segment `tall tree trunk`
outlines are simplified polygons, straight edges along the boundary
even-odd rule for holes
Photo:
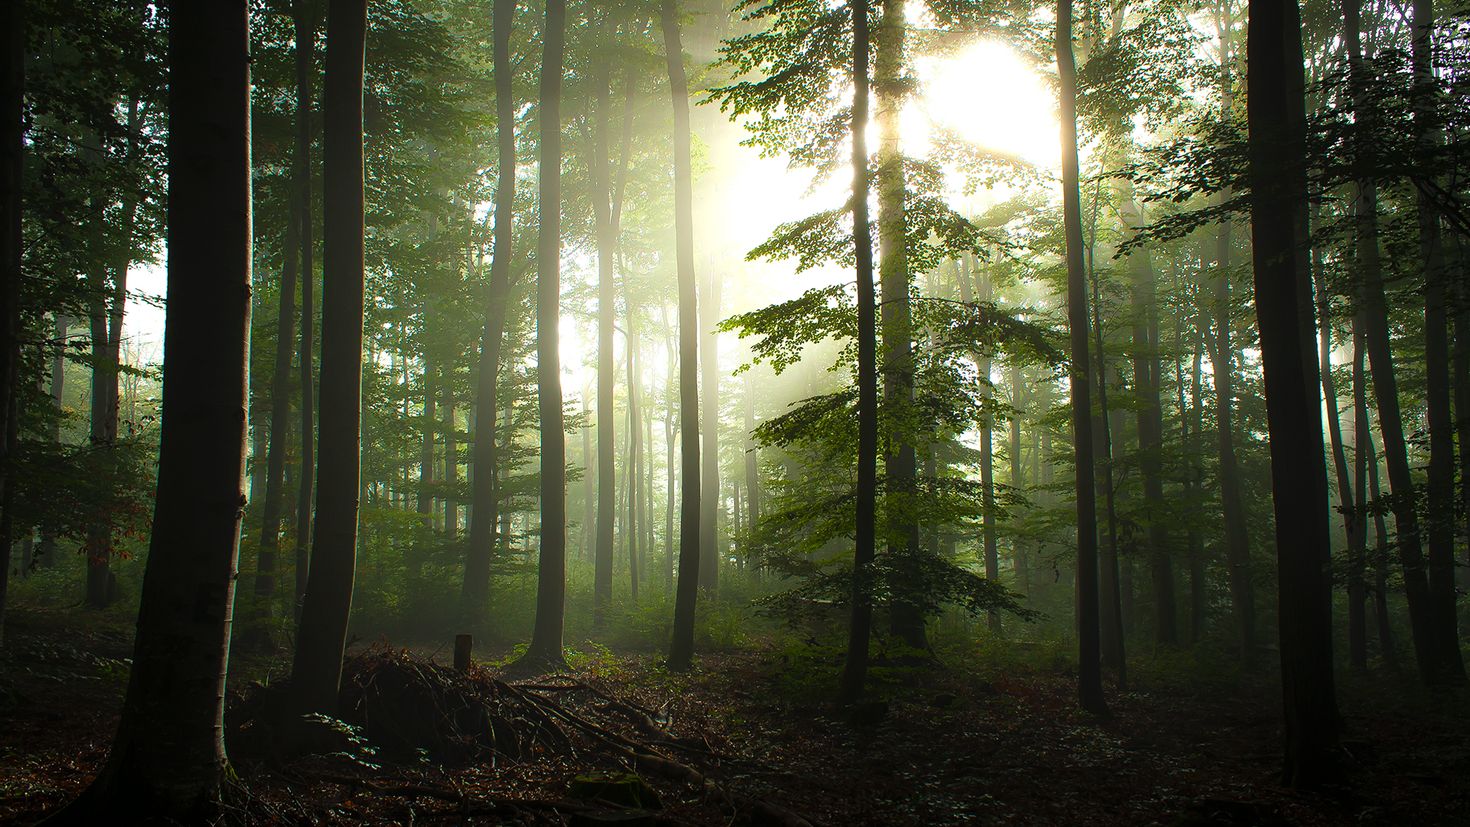
[[[434,371],[425,353],[421,379],[423,398],[422,407],[422,426],[415,511],[419,518],[422,535],[426,537],[435,529],[433,488],[435,483],[436,450],[434,432],[438,422],[436,389],[433,381]],[[420,574],[423,555],[421,542],[414,542],[405,550],[407,571],[412,578]],[[428,318],[427,307],[424,318]]]
[[[1015,492],[1025,491],[1022,456],[1022,416],[1028,402],[1023,370],[1017,362],[1010,366],[1010,377],[1012,404],[1015,411],[1010,418],[1010,471],[1009,484]],[[1012,540],[1012,555],[1018,590],[1025,596],[1030,596],[1029,562],[1021,537],[1018,533]]]
[[[255,600],[254,613],[256,642],[268,645],[272,639],[269,624],[274,615],[280,534],[283,518],[284,482],[287,442],[290,438],[291,357],[294,340],[295,302],[301,218],[299,199],[292,198],[282,252],[283,257],[277,313],[277,342],[270,393],[271,405],[270,429],[266,460],[267,469],[254,591]],[[297,112],[297,118],[305,118],[307,113]]]
[[[904,204],[906,180],[900,143],[900,116],[906,96],[903,75],[906,37],[905,8],[908,0],[881,0],[882,14],[874,33],[874,91],[879,139],[876,181],[878,206],[879,268],[882,399],[889,421],[906,423],[913,399],[912,311],[909,298],[911,281],[907,259]],[[891,441],[882,448],[886,483],[887,551],[894,559],[897,582],[890,584],[893,595],[890,618],[892,632],[910,648],[928,649],[924,617],[915,593],[921,586],[914,581],[918,553],[918,524],[915,515],[917,456],[912,436],[900,434],[896,443]]]
[[[367,0],[329,0],[327,16],[328,41],[323,98],[324,134],[323,305],[321,375],[321,425],[316,512],[310,570],[299,623],[291,678],[294,706],[299,713],[335,714],[356,565],[359,490],[364,302],[364,172],[362,103]]]
[[[602,626],[613,591],[614,551],[614,529],[617,485],[615,465],[615,385],[614,338],[616,319],[615,249],[616,239],[610,212],[610,198],[608,129],[610,120],[609,79],[604,61],[593,78],[596,112],[593,128],[593,147],[589,162],[597,252],[598,313],[597,390],[597,539],[594,560],[594,626]]]
[[[312,217],[311,134],[310,118],[317,14],[315,0],[296,0],[293,5],[297,121],[296,125],[294,171],[299,209],[300,275],[302,299],[300,344],[298,358],[300,369],[301,444],[300,473],[296,511],[294,610],[298,621],[309,572],[309,542],[313,529],[313,507],[316,472],[315,465],[315,389],[313,363],[314,339],[314,229]]]
[[[1382,657],[1392,668],[1397,666],[1397,651],[1392,631],[1388,602],[1389,542],[1389,537],[1382,508],[1373,507],[1375,547],[1373,556],[1374,572],[1374,605],[1375,621]],[[1368,492],[1376,506],[1383,502],[1380,486],[1378,454],[1368,424],[1366,401],[1363,408],[1365,425],[1363,431],[1367,438],[1364,444],[1368,477]]]
[[[1243,489],[1235,445],[1234,424],[1234,389],[1235,347],[1232,341],[1231,250],[1233,225],[1227,220],[1221,222],[1217,232],[1214,274],[1214,333],[1208,339],[1215,390],[1215,408],[1218,460],[1218,478],[1229,585],[1238,641],[1243,661],[1250,662],[1256,647],[1255,593]],[[1221,45],[1222,114],[1228,117],[1234,106],[1231,47],[1233,42],[1230,0],[1223,0],[1217,24]]]
[[[1347,576],[1350,662],[1354,669],[1366,668],[1365,653],[1361,608],[1363,529],[1367,526],[1355,506],[1353,484],[1346,456],[1340,416],[1338,396],[1331,358],[1333,349],[1329,290],[1324,269],[1320,264],[1313,268],[1316,280],[1317,312],[1319,335],[1318,359],[1326,411],[1330,447],[1338,490],[1338,509],[1342,517],[1348,549],[1348,562]],[[1321,218],[1314,215],[1313,225]]]
[[[628,435],[628,461],[625,484],[628,494],[627,528],[626,533],[629,568],[630,599],[636,604],[639,597],[639,545],[641,526],[639,518],[639,502],[642,486],[640,463],[641,447],[637,367],[637,337],[634,327],[633,307],[630,300],[626,317],[627,333]],[[631,296],[625,278],[625,294]]]
[[[1357,670],[1367,669],[1367,643],[1365,601],[1366,589],[1367,482],[1369,457],[1372,451],[1367,409],[1367,395],[1365,369],[1365,348],[1361,309],[1355,316],[1353,326],[1352,398],[1354,434],[1355,496],[1351,510],[1356,526],[1356,533],[1350,539],[1347,584],[1350,666]]]
[[[536,610],[532,639],[525,656],[528,662],[555,665],[564,663],[563,638],[565,594],[565,436],[559,350],[561,219],[561,105],[565,38],[565,0],[547,0],[539,97],[540,152],[539,167],[536,321],[537,389],[540,436],[540,540]]]
[[[674,585],[675,533],[675,514],[677,507],[676,487],[678,483],[678,468],[676,464],[676,418],[678,414],[679,400],[675,385],[678,375],[678,363],[674,333],[667,320],[667,306],[661,302],[660,307],[662,325],[665,331],[666,355],[666,397],[667,403],[664,414],[665,458],[667,473],[665,519],[665,594],[673,593]]]
[[[1099,715],[1109,712],[1102,691],[1094,444],[1091,422],[1088,301],[1083,249],[1076,122],[1076,68],[1072,44],[1072,0],[1059,0],[1055,40],[1056,58],[1059,78],[1064,221],[1068,280],[1067,309],[1070,337],[1070,378],[1077,518],[1076,622],[1079,642],[1078,692],[1082,709]]]
[[[986,579],[993,581],[999,580],[999,568],[994,479],[993,420],[986,414],[979,424],[979,450],[982,496],[981,510],[982,524],[982,558]],[[962,301],[970,301],[969,278],[974,277],[974,298],[981,302],[991,302],[993,290],[989,279],[982,276],[972,256],[965,254],[959,272]],[[991,358],[976,353],[973,357],[978,375],[982,383],[982,393],[987,399],[993,395]],[[1001,632],[1000,612],[991,609],[987,615],[988,627],[993,635]],[[938,553],[937,542],[933,551]]]
[[[1330,557],[1326,480],[1316,364],[1310,349],[1310,308],[1301,305],[1308,274],[1301,271],[1297,229],[1307,198],[1301,34],[1297,3],[1251,0],[1248,28],[1248,84],[1254,92],[1248,100],[1252,226],[1256,311],[1260,334],[1271,451],[1279,589],[1279,629],[1285,722],[1284,782],[1293,786],[1315,785],[1334,776],[1338,720],[1333,673],[1329,581],[1326,572]]]
[[[1101,184],[1099,180],[1093,199],[1093,233],[1088,241],[1087,276],[1091,291],[1091,310],[1092,332],[1096,355],[1090,381],[1098,393],[1098,406],[1092,417],[1092,430],[1103,462],[1094,464],[1098,487],[1102,488],[1107,522],[1107,541],[1100,549],[1100,641],[1102,665],[1115,673],[1119,690],[1127,688],[1125,617],[1131,617],[1131,579],[1126,590],[1130,603],[1124,603],[1125,590],[1121,579],[1113,442],[1115,412],[1109,402],[1109,374],[1101,312],[1100,281],[1093,265],[1096,221]],[[1131,558],[1128,563],[1131,574]]]
[[[747,372],[745,390],[744,409],[745,433],[743,454],[746,488],[747,532],[752,532],[756,529],[760,516],[760,491],[758,457],[758,449],[753,437],[753,432],[756,426],[755,409],[755,394],[753,377]]]
[[[688,92],[675,0],[660,0],[660,14],[674,118],[673,140],[679,348],[679,426],[681,442],[681,500],[679,558],[674,621],[668,666],[674,670],[687,670],[692,665],[696,603],[700,578],[700,539],[701,497],[698,386],[699,320],[693,245],[692,180]]]
[[[1144,495],[1149,554],[1148,558],[1154,599],[1156,642],[1171,646],[1178,642],[1176,591],[1166,518],[1162,475],[1163,427],[1160,399],[1160,368],[1158,355],[1156,289],[1151,261],[1145,249],[1132,255],[1131,302],[1133,315],[1132,354],[1139,454],[1139,466]],[[1126,213],[1132,221],[1141,223],[1140,211],[1130,192],[1126,196]]]
[[[1449,292],[1438,210],[1431,195],[1421,187],[1417,200],[1419,246],[1425,281],[1425,353],[1427,430],[1429,435],[1428,504],[1427,513],[1429,613],[1439,654],[1437,681],[1460,686],[1467,680],[1459,643],[1455,580],[1454,423],[1451,411],[1450,360],[1447,307]],[[1435,20],[1432,0],[1414,0],[1412,59],[1416,88],[1414,99],[1414,127],[1426,168],[1443,137],[1436,120],[1436,84],[1432,56]]]
[[[456,403],[453,365],[441,372],[442,390],[444,455],[444,527],[446,538],[452,542],[456,539],[458,532],[458,484],[459,478]]]
[[[0,501],[4,510],[3,520],[11,521],[14,496],[9,471],[14,441],[8,437],[15,420],[12,402],[16,397],[19,369],[20,297],[23,258],[22,207],[25,131],[24,102],[26,43],[26,10],[24,0],[16,0],[0,8],[0,29],[5,32],[5,59],[0,87],[0,117],[3,121],[0,150],[0,269],[0,352],[0,433],[6,436],[0,444]],[[0,535],[0,645],[3,645],[4,621],[10,571],[10,537]],[[53,373],[53,389],[59,388]],[[57,327],[63,326],[58,315]]]
[[[1458,650],[1447,647],[1445,631],[1436,621],[1421,542],[1415,491],[1400,408],[1379,247],[1376,182],[1372,179],[1369,164],[1368,131],[1377,118],[1365,89],[1368,77],[1359,42],[1360,0],[1342,0],[1346,40],[1353,82],[1353,100],[1359,126],[1360,169],[1356,204],[1357,262],[1361,274],[1366,340],[1396,522],[1398,547],[1416,657],[1422,681],[1433,685],[1464,674]]]
[[[461,594],[461,615],[466,621],[483,622],[488,606],[491,562],[496,532],[497,482],[499,475],[496,446],[496,414],[500,405],[498,393],[500,355],[510,294],[515,190],[515,117],[510,50],[515,0],[495,0],[492,13],[493,60],[496,89],[497,151],[492,258],[490,283],[484,306],[484,325],[476,370],[476,390],[472,444],[472,474],[468,545]]]
[[[246,3],[174,3],[169,14],[168,304],[164,335],[163,402],[157,495],[127,693],[107,764],[81,797],[55,820],[64,823],[124,822],[143,818],[198,822],[217,816],[227,765],[220,726],[244,491],[251,272],[248,31]]]
[[[49,436],[53,444],[59,446],[61,442],[61,417],[64,411],[66,349],[71,319],[59,313],[55,313],[53,318],[55,345],[51,352],[50,379],[50,396],[53,409],[53,418]],[[55,567],[56,559],[57,539],[54,526],[42,526],[39,545],[34,560],[40,567],[49,569]]]
[[[876,526],[878,431],[877,307],[871,225],[869,215],[868,153],[865,135],[869,109],[869,33],[867,0],[848,0],[853,23],[852,75],[854,86],[851,135],[852,196],[856,266],[858,386],[858,433],[855,541],[848,646],[839,689],[844,700],[853,700],[862,695],[867,668],[872,621],[872,570],[876,552]]]
[[[721,278],[712,271],[707,273],[698,299],[702,340],[700,352],[703,458],[701,489],[703,493],[700,529],[700,546],[701,552],[700,587],[712,596],[717,591],[722,552],[719,541],[720,496],[719,437],[719,395],[718,336],[715,329],[719,322],[721,299]]]

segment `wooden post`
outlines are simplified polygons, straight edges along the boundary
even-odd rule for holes
[[[456,671],[463,672],[468,671],[471,663],[471,656],[473,637],[469,634],[460,634],[455,636],[453,667]]]

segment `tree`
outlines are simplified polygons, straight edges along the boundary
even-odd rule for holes
[[[0,11],[0,24],[6,33],[3,76],[0,80],[0,115],[4,124],[0,137],[0,226],[0,307],[0,508],[4,509],[3,519],[10,520],[12,508],[4,502],[13,500],[10,481],[14,442],[7,436],[11,431],[12,405],[18,381],[19,365],[18,347],[23,251],[22,218],[22,185],[25,149],[25,114],[24,109],[26,22],[24,1],[16,0]],[[3,642],[4,620],[11,565],[11,537],[0,531],[0,615],[0,642]]]
[[[525,659],[529,663],[557,667],[565,662],[562,654],[566,569],[565,436],[559,350],[561,215],[561,104],[566,9],[564,0],[547,0],[539,100],[540,144],[536,314],[537,391],[541,441],[540,452],[540,541],[535,626]]]
[[[721,296],[720,276],[712,271],[706,273],[699,290],[698,305],[703,341],[699,351],[701,373],[702,437],[703,476],[701,483],[701,502],[700,541],[701,553],[700,576],[701,589],[713,596],[718,588],[720,563],[722,555],[719,545],[720,490],[719,423],[720,402],[719,398],[718,327]]]
[[[701,481],[699,432],[698,367],[698,301],[694,269],[692,183],[688,89],[675,0],[661,0],[660,13],[675,125],[673,134],[678,311],[679,429],[681,439],[679,549],[675,612],[668,667],[684,671],[692,665],[696,603],[700,579],[700,515]]]
[[[1248,28],[1247,55],[1250,95],[1247,101],[1255,300],[1265,382],[1278,565],[1280,643],[1285,722],[1284,782],[1294,786],[1312,786],[1335,776],[1338,719],[1333,674],[1329,582],[1326,574],[1330,553],[1327,485],[1315,355],[1312,351],[1310,284],[1298,246],[1299,230],[1306,220],[1307,198],[1301,32],[1297,3],[1251,0]]]
[[[869,106],[869,30],[867,18],[867,0],[850,0],[853,35],[852,77],[854,86],[851,132],[852,154],[852,205],[856,262],[859,438],[857,461],[857,492],[854,555],[848,644],[840,688],[843,699],[854,700],[862,694],[866,674],[872,615],[872,571],[876,548],[877,466],[878,438],[877,349],[877,306],[873,274],[873,249],[868,207],[869,192],[868,155],[865,137]]]
[[[1076,116],[1076,69],[1072,46],[1072,0],[1059,0],[1055,39],[1060,95],[1061,147],[1067,274],[1067,314],[1071,348],[1070,379],[1077,518],[1077,554],[1076,599],[1079,646],[1079,697],[1082,709],[1095,714],[1108,714],[1101,683],[1097,524],[1094,457],[1089,380],[1089,327],[1086,277],[1083,254]]]
[[[251,256],[249,45],[246,2],[174,3],[169,15],[168,300],[164,346],[164,396],[157,498],[128,688],[119,725],[106,766],[84,793],[55,819],[65,824],[140,818],[203,821],[216,815],[227,765],[220,728],[244,489]]]
[[[327,49],[323,98],[324,133],[323,148],[323,297],[320,430],[315,521],[310,570],[299,622],[291,681],[297,711],[335,713],[356,565],[361,444],[364,295],[364,171],[362,106],[367,0],[329,0],[327,14]]]
[[[496,104],[497,179],[494,200],[494,226],[490,285],[485,300],[483,329],[476,371],[476,399],[473,444],[473,470],[469,534],[460,612],[468,619],[479,620],[488,598],[491,559],[495,535],[496,413],[499,409],[498,388],[501,351],[512,279],[515,185],[515,106],[513,95],[510,49],[515,0],[496,0],[493,9],[493,52]]]
[[[596,227],[598,308],[597,313],[597,475],[596,529],[594,555],[594,623],[601,624],[612,595],[614,554],[614,514],[616,495],[614,398],[615,394],[614,337],[616,318],[615,250],[616,236],[611,213],[608,165],[609,77],[604,67],[594,77],[597,110],[593,127],[593,144],[590,162],[593,213]]]
[[[311,155],[312,132],[309,114],[312,107],[312,78],[314,73],[315,29],[318,17],[316,0],[294,0],[293,23],[296,82],[296,108],[299,115],[296,121],[294,171],[297,184],[296,197],[299,201],[299,227],[301,290],[301,326],[298,356],[300,368],[300,468],[296,508],[294,612],[298,621],[309,572],[309,545],[313,524],[312,506],[315,483],[315,384],[313,376],[315,308],[313,298],[315,275],[313,261],[315,249],[314,239]]]

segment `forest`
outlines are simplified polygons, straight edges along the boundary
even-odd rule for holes
[[[1470,2],[1431,0],[3,0],[0,171],[0,824],[1054,825],[1470,824],[1470,605],[1470,234]]]

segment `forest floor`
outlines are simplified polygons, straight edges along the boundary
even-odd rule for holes
[[[341,756],[258,763],[236,761],[242,780],[233,797],[235,821],[346,824],[494,823],[581,824],[794,824],[833,825],[1062,824],[1262,825],[1266,824],[1470,824],[1470,722],[1464,696],[1428,696],[1386,677],[1344,679],[1343,698],[1347,775],[1342,787],[1308,795],[1278,785],[1279,726],[1276,693],[1269,682],[1201,681],[1143,675],[1134,691],[1109,693],[1112,717],[1100,720],[1076,711],[1073,680],[1064,662],[989,662],[981,666],[880,666],[876,674],[886,702],[844,712],[821,700],[830,657],[772,645],[705,655],[692,674],[669,674],[652,654],[614,655],[602,650],[576,657],[567,676],[506,678],[517,697],[535,691],[585,737],[567,740],[565,750],[538,746],[519,760],[389,762]],[[129,645],[125,631],[85,626],[66,614],[17,611],[7,618],[7,647],[0,651],[0,823],[32,823],[77,794],[104,761],[125,686]],[[574,796],[577,777],[635,766],[663,806],[650,814]],[[665,735],[654,739],[614,711],[642,710]],[[446,651],[392,652],[379,642],[377,655],[419,664]],[[630,761],[626,743],[666,758]],[[495,669],[476,670],[474,680],[497,685]]]

